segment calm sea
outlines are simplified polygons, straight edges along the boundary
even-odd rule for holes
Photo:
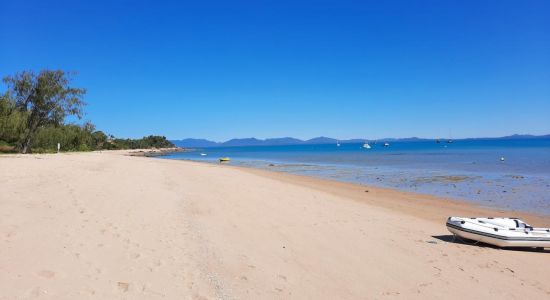
[[[372,149],[364,149],[361,144],[342,144],[338,148],[335,144],[315,145],[269,146],[247,147],[222,147],[197,149],[190,152],[171,154],[162,158],[179,159],[217,163],[220,157],[230,157],[232,165],[251,167],[331,179],[335,180],[423,193],[470,201],[484,206],[541,213],[550,215],[550,139],[523,139],[521,140],[459,140],[452,143],[427,141],[417,142],[393,142],[386,148],[382,142],[371,144]]]

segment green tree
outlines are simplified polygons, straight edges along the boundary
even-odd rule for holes
[[[21,137],[25,130],[26,126],[27,117],[27,113],[20,111],[16,108],[15,103],[11,98],[9,92],[4,95],[0,96],[0,140],[12,145],[17,143]]]
[[[92,143],[93,149],[103,149],[105,146],[107,142],[107,135],[101,131],[96,131],[92,133]]]
[[[37,133],[40,129],[50,125],[59,126],[63,124],[66,117],[70,115],[76,116],[80,119],[82,116],[82,109],[85,104],[82,99],[85,93],[85,89],[75,88],[69,86],[72,74],[59,70],[43,70],[38,75],[31,71],[26,71],[18,73],[13,76],[8,76],[3,79],[8,87],[7,95],[13,96],[16,108],[21,111],[27,113],[25,133],[21,135],[19,142],[19,146],[22,153],[31,152],[32,142]]]

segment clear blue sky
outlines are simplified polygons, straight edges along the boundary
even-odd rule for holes
[[[100,129],[120,137],[138,137],[151,134],[163,134],[170,138],[201,137],[220,141],[235,137],[273,137],[290,136],[306,138],[322,135],[340,138],[364,137],[371,138],[419,136],[424,137],[463,137],[496,136],[518,133],[550,134],[550,1],[439,1],[87,1],[20,1],[0,0],[0,75],[5,76],[22,70],[59,69],[79,71],[73,85],[88,88],[85,119],[91,120]]]

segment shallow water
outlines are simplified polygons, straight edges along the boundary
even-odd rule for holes
[[[436,195],[465,200],[490,207],[541,213],[550,215],[550,139],[525,139],[521,140],[460,140],[453,143],[417,142],[395,142],[384,148],[383,141],[372,145],[372,149],[363,149],[361,144],[321,145],[266,146],[256,147],[222,147],[198,149],[190,152],[175,153],[162,158],[191,160],[218,163],[218,157],[227,156],[232,159],[231,164],[331,179],[340,181],[357,183]],[[200,156],[203,152],[208,156]]]

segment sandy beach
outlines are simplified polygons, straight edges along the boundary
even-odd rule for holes
[[[550,249],[540,252],[496,249],[484,246],[455,243],[445,226],[447,216],[517,216],[534,225],[550,227],[550,217],[487,209],[460,202],[429,196],[265,171],[191,162],[131,156],[126,151],[43,155],[0,155],[0,299],[349,299],[550,299]]]

